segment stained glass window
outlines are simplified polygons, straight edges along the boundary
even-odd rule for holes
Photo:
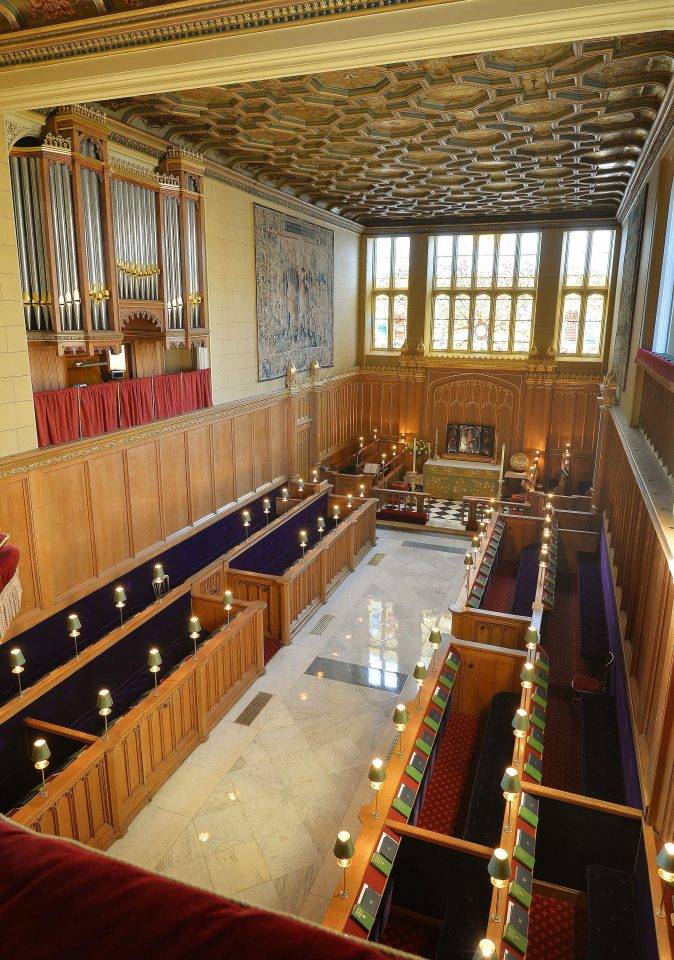
[[[410,237],[377,237],[373,244],[373,300],[372,347],[376,350],[400,350],[405,342],[407,334],[407,311],[408,301],[407,294],[398,291],[407,291],[409,282],[409,267]]]
[[[435,351],[467,351],[481,353],[527,353],[530,347],[539,259],[540,234],[535,232],[475,235],[463,234],[438,236],[434,240],[431,349]],[[518,293],[523,288],[529,291],[525,297]]]
[[[558,351],[560,355],[588,357],[600,357],[602,348],[613,253],[614,231],[605,229],[568,231],[565,236],[562,298],[559,328]]]

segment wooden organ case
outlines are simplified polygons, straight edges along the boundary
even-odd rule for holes
[[[163,349],[206,346],[208,342],[204,231],[203,162],[199,155],[179,148],[170,149],[154,170],[109,157],[106,116],[81,105],[59,108],[48,120],[41,145],[17,145],[9,155],[25,322],[35,390],[68,385],[65,358],[100,358],[108,351],[117,355],[124,343],[152,342],[163,359]]]

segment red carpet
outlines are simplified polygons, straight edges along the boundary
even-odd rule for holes
[[[554,608],[545,615],[546,624],[543,642],[550,659],[549,685],[549,699],[546,715],[545,752],[543,762],[543,785],[576,793],[582,793],[582,736],[579,704],[572,704],[570,686],[573,674],[584,669],[580,654],[580,639],[576,575],[568,573],[558,573]]]
[[[534,893],[529,917],[529,928],[527,960],[586,960],[588,951],[587,915],[585,908],[577,908],[571,903]]]
[[[518,566],[518,561],[499,558],[496,569],[493,573],[486,593],[483,599],[482,608],[498,612],[510,613],[516,585]]]
[[[450,714],[444,736],[428,786],[418,823],[419,827],[450,836],[462,836],[481,743],[481,721],[479,717],[457,714]]]
[[[392,907],[381,941],[381,944],[425,958],[434,958],[441,929],[438,925],[426,921],[421,918],[413,917],[405,912]]]
[[[282,647],[282,643],[270,638],[264,638],[264,658],[265,666],[271,660]]]

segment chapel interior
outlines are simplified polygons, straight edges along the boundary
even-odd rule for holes
[[[215,957],[471,960],[655,960],[674,956],[674,10],[670,0],[504,0],[305,0],[282,7],[262,0],[0,0],[0,958]]]

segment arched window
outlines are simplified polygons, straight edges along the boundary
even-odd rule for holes
[[[409,257],[410,241],[409,237],[377,237],[373,243],[373,302],[372,347],[376,350],[400,350],[406,340],[407,332],[407,294],[398,291],[407,291],[409,275]]]
[[[607,229],[570,231],[565,234],[563,268],[562,307],[559,325],[558,350],[559,355],[585,357],[599,357],[602,351],[608,294],[610,282],[614,237],[614,231]]]

